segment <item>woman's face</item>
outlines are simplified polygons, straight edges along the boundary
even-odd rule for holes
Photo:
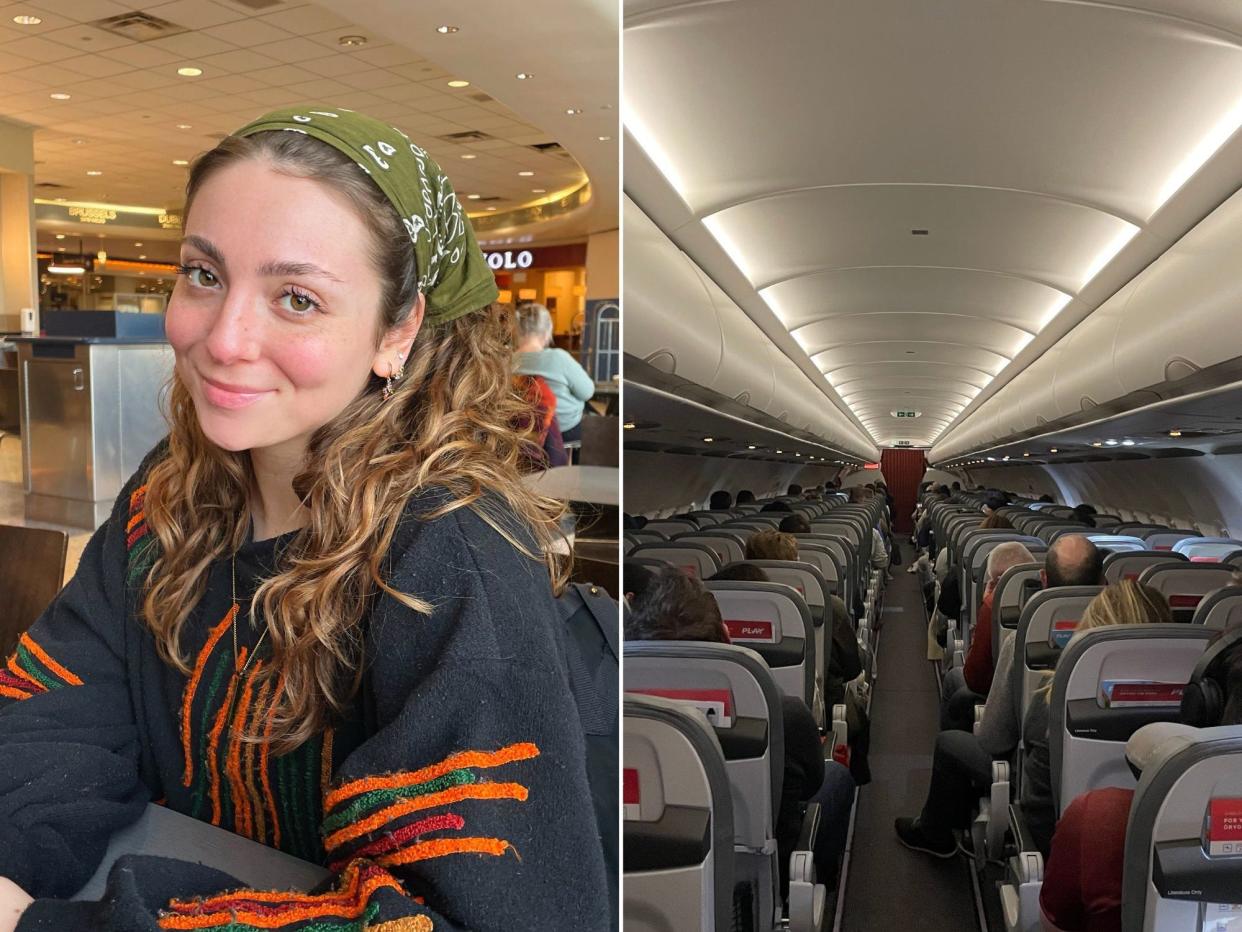
[[[372,371],[384,377],[396,366],[396,352],[408,352],[408,341],[398,347],[388,338],[377,352],[375,338],[379,328],[380,283],[369,256],[370,234],[354,210],[315,181],[277,173],[265,161],[247,160],[217,171],[198,191],[187,219],[180,259],[187,271],[180,275],[168,307],[166,327],[181,377],[193,397],[202,432],[221,448],[233,451],[272,448],[301,454],[312,432],[337,416],[364,388]]]

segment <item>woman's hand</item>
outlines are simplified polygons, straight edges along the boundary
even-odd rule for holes
[[[33,902],[33,898],[17,885],[7,878],[0,877],[0,932],[13,932],[26,908]]]

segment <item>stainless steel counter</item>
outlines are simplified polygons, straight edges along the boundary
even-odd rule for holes
[[[22,436],[26,518],[94,530],[105,521],[126,479],[136,470],[145,454],[168,432],[159,407],[160,390],[172,371],[173,355],[168,343],[98,338],[17,338],[19,403]]]

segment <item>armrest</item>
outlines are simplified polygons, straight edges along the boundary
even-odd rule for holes
[[[819,803],[811,803],[807,806],[795,847],[790,856],[789,872],[788,927],[791,932],[817,932],[821,929],[827,898],[827,892],[824,886],[817,882],[813,854],[814,847],[820,827],[821,809]]]
[[[974,735],[978,736],[981,730],[986,707],[984,704],[976,704],[974,707],[974,719],[972,731]]]
[[[996,859],[1000,857],[1004,848],[1004,842],[1009,821],[1008,816],[1010,809],[1010,771],[1008,761],[994,761],[992,767],[992,781],[990,793],[990,811],[993,816],[989,821],[986,828],[985,846],[989,858]]]
[[[850,758],[850,750],[848,742],[848,728],[846,718],[846,706],[842,704],[835,704],[832,708],[831,732],[832,736],[831,758],[848,767]]]
[[[1000,887],[1003,920],[1006,932],[1025,932],[1041,929],[1041,914],[1039,896],[1042,885],[1043,867],[1042,857],[1038,852],[1025,850],[1010,860],[1005,881]]]

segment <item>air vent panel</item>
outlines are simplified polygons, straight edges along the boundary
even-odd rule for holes
[[[492,139],[496,138],[482,131],[471,130],[462,132],[449,134],[437,137],[444,141],[454,143],[479,142],[494,140]]]
[[[87,24],[106,32],[139,43],[172,36],[188,32],[187,28],[142,11],[136,11],[106,18]]]

